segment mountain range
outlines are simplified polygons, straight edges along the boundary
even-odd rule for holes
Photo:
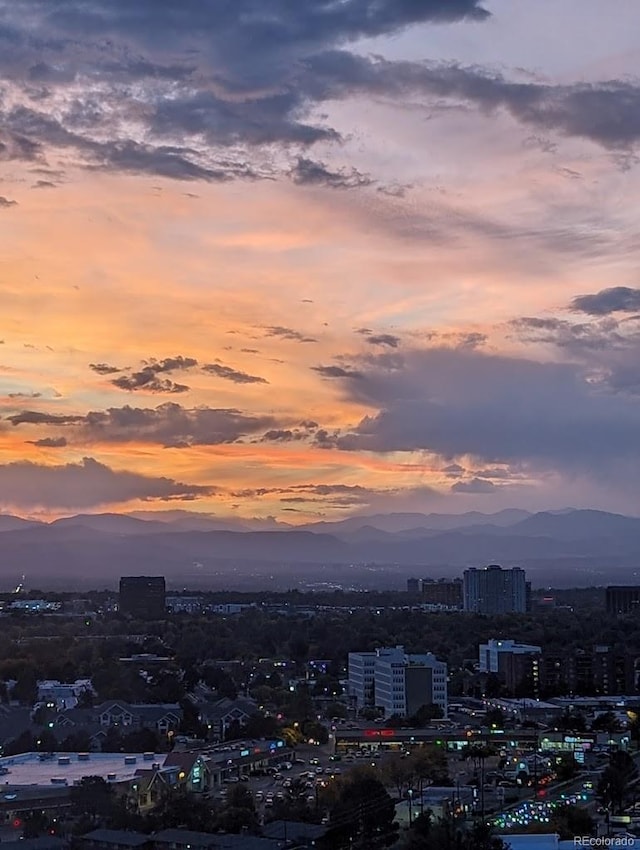
[[[492,514],[473,512],[458,515],[407,513],[365,515],[337,521],[294,526],[276,520],[227,518],[186,511],[144,511],[127,514],[79,514],[47,523],[0,514],[0,586],[10,588],[23,573],[29,586],[114,586],[121,574],[165,574],[170,586],[275,587],[330,585],[403,588],[407,575],[458,576],[465,567],[496,563],[527,568],[534,585],[574,586],[613,583],[634,583],[635,570],[640,567],[640,518],[598,511],[570,509],[536,513],[511,508]]]

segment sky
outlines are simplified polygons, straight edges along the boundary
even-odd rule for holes
[[[640,8],[636,0],[486,0],[47,0],[0,0],[0,510],[45,519],[82,511],[187,510],[297,524],[376,512],[558,509],[573,505],[640,515],[640,302],[638,204],[640,193]]]

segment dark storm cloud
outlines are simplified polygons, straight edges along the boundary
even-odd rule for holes
[[[351,369],[335,365],[319,365],[310,368],[326,378],[347,378],[358,379],[363,377],[362,373]]]
[[[98,374],[102,375],[106,375],[118,373],[122,371],[119,367],[115,367],[115,366],[104,363],[89,363],[89,368]]]
[[[203,365],[202,369],[206,372],[220,378],[231,381],[238,384],[254,384],[258,383],[263,384],[269,383],[266,379],[262,377],[249,374],[235,369],[231,367],[216,363]]]
[[[120,389],[131,392],[142,390],[149,393],[166,394],[178,394],[188,392],[190,388],[188,385],[175,382],[167,378],[158,378],[154,373],[147,370],[142,370],[131,375],[123,376],[113,380],[111,383]]]
[[[400,343],[400,338],[394,335],[384,333],[386,334],[368,335],[366,340],[369,344],[377,346],[385,346],[393,348],[397,348]]]
[[[465,468],[459,464],[455,463],[445,466],[442,470],[442,472],[446,473],[447,477],[454,478],[460,478],[465,472]]]
[[[57,466],[44,466],[34,463],[23,461],[0,465],[0,489],[3,504],[25,508],[37,507],[56,508],[83,508],[135,500],[156,501],[188,500],[201,496],[211,495],[217,488],[186,484],[164,477],[151,477],[127,471],[116,471],[90,457],[85,457],[81,462]]]
[[[7,417],[7,419],[12,425],[16,426],[24,424],[47,425],[68,425],[80,423],[84,420],[82,415],[52,414],[35,411],[22,411],[24,412]]]
[[[308,438],[308,433],[297,429],[271,429],[264,433],[261,438],[261,441],[266,442],[279,442],[283,443],[303,440]]]
[[[175,403],[166,403],[156,408],[134,408],[129,406],[109,409],[103,412],[93,412],[86,415],[81,433],[86,437],[111,442],[132,442],[139,441],[175,447],[186,447],[190,445],[215,445],[235,442],[247,436],[277,425],[274,417],[248,414],[236,409],[198,408],[185,408]]]
[[[571,304],[572,309],[592,315],[601,316],[617,312],[640,312],[640,290],[622,286],[603,289],[597,293],[584,295],[574,298]]]
[[[41,144],[26,137],[7,132],[3,127],[0,131],[0,161],[5,160],[9,161],[14,160],[19,160],[30,162],[37,160],[41,153]],[[0,98],[0,108],[2,102]]]
[[[0,208],[7,208],[12,207],[17,205],[17,201],[8,199],[4,196],[0,196]]]
[[[496,486],[491,481],[477,477],[467,481],[459,481],[452,485],[450,489],[452,493],[479,494],[485,494],[492,493],[496,490]]]
[[[177,383],[170,379],[157,377],[161,374],[187,370],[197,366],[197,359],[180,356],[159,360],[152,359],[148,361],[144,361],[141,369],[119,377],[110,382],[120,389],[132,392],[140,390],[153,393],[164,393],[173,394],[187,392],[190,388],[184,384]]]
[[[591,383],[617,393],[640,395],[640,314],[616,318],[608,313],[633,309],[633,297],[625,294],[612,297],[605,289],[606,296],[588,309],[601,311],[579,323],[555,317],[524,317],[511,322],[516,337],[528,343],[541,343],[553,346],[566,357],[581,365]],[[593,297],[598,299],[601,293]]]
[[[348,51],[348,45],[364,37],[390,35],[412,25],[468,19],[482,21],[489,16],[477,0],[257,0],[191,0],[178,4],[165,0],[21,0],[19,6],[0,0],[0,75],[20,92],[0,113],[3,129],[0,156],[41,160],[50,148],[66,150],[75,162],[90,168],[138,174],[154,174],[174,179],[215,181],[273,176],[273,146],[279,146],[298,159],[291,175],[297,182],[345,189],[368,186],[372,179],[358,171],[339,171],[306,155],[306,149],[318,142],[340,141],[340,135],[317,112],[328,101],[356,96],[392,99],[395,103],[422,98],[427,116],[449,109],[505,110],[542,140],[551,132],[588,139],[607,148],[626,151],[640,139],[640,88],[627,80],[557,85],[513,80],[483,68],[365,58]],[[259,147],[269,163],[254,167],[247,162]],[[380,187],[378,191],[401,195],[402,187]]]
[[[290,328],[281,326],[270,326],[264,329],[266,337],[278,337],[286,340],[304,343],[314,343],[318,341],[314,338]]]
[[[66,437],[48,437],[37,440],[27,441],[29,443],[39,447],[58,448],[62,448],[68,445]]]
[[[354,169],[331,170],[323,163],[300,157],[290,173],[291,178],[297,185],[318,186],[340,189],[363,187],[371,185],[374,181],[368,176]]]
[[[365,93],[401,98],[411,93],[469,103],[488,113],[504,109],[518,122],[539,130],[554,131],[567,136],[586,138],[606,148],[627,148],[640,140],[640,87],[624,80],[612,80],[594,84],[553,85],[526,81],[510,81],[502,75],[476,67],[410,62],[392,62],[359,56],[343,51],[328,51],[308,59],[309,76],[315,80],[317,98],[339,97],[355,93]]]
[[[614,393],[609,385],[587,381],[585,371],[579,364],[542,363],[513,357],[491,355],[472,350],[436,348],[405,353],[403,367],[391,369],[371,363],[361,379],[343,383],[349,399],[373,409],[350,433],[318,432],[317,444],[346,450],[393,451],[430,451],[449,459],[469,455],[487,463],[528,463],[540,469],[569,470],[587,475],[603,474],[616,465],[637,465],[640,405],[629,393]]]
[[[609,318],[594,322],[574,322],[553,317],[522,317],[511,322],[511,326],[523,341],[549,343],[577,354],[584,353],[590,350],[597,351],[623,346],[631,343],[632,339],[615,319]],[[640,337],[636,335],[636,341],[640,341]]]
[[[49,102],[60,92],[71,91],[61,115],[61,128],[70,131],[51,133],[53,119],[45,126],[50,110],[40,113],[40,121],[26,136],[39,153],[41,144],[73,149],[91,165],[134,173],[153,173],[172,178],[214,180],[255,176],[246,163],[217,165],[213,146],[291,144],[304,147],[321,140],[338,140],[336,131],[305,120],[316,100],[301,79],[301,64],[309,55],[365,37],[393,33],[414,24],[468,19],[482,20],[489,15],[476,0],[329,0],[282,0],[188,1],[177,5],[166,0],[88,0],[48,0],[24,0],[19,11],[5,1],[0,3],[0,75],[20,87],[30,103]],[[134,142],[126,120],[133,118],[143,130],[147,143]],[[100,142],[101,128],[114,141]],[[12,131],[13,123],[4,116],[3,124]],[[197,150],[185,141],[197,140]]]
[[[22,136],[32,140],[33,149],[41,152],[47,146],[73,152],[88,169],[139,174],[151,174],[179,180],[223,181],[237,176],[250,177],[254,174],[245,163],[235,163],[227,161],[219,167],[199,163],[192,148],[165,144],[154,145],[135,141],[127,138],[103,141],[73,129],[73,121],[66,127],[64,122],[46,113],[23,105],[0,114],[4,123],[14,138]],[[111,131],[115,134],[118,127],[114,126]],[[92,126],[96,129],[98,124],[97,119]],[[108,132],[108,123],[103,128]],[[103,121],[108,122],[106,115]]]
[[[7,421],[14,425],[39,425],[58,426],[76,442],[86,444],[94,442],[117,443],[131,443],[136,442],[160,445],[164,447],[185,448],[194,445],[216,445],[236,442],[269,429],[281,427],[281,423],[271,415],[252,415],[233,408],[210,408],[206,407],[186,408],[174,402],[167,402],[155,408],[139,408],[128,405],[110,408],[102,411],[91,411],[83,415],[60,415],[29,411],[7,417]]]

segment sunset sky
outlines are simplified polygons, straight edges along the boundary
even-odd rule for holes
[[[590,507],[640,515],[640,4],[633,0],[208,0],[0,0],[0,509],[23,516],[48,518],[78,512],[182,509],[295,523],[387,511],[448,511]]]

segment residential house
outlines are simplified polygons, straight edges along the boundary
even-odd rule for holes
[[[224,698],[213,703],[200,703],[196,705],[200,722],[207,727],[209,740],[220,741],[225,739],[228,730],[235,721],[242,726],[253,716],[259,712],[256,703],[241,696],[233,700]]]

